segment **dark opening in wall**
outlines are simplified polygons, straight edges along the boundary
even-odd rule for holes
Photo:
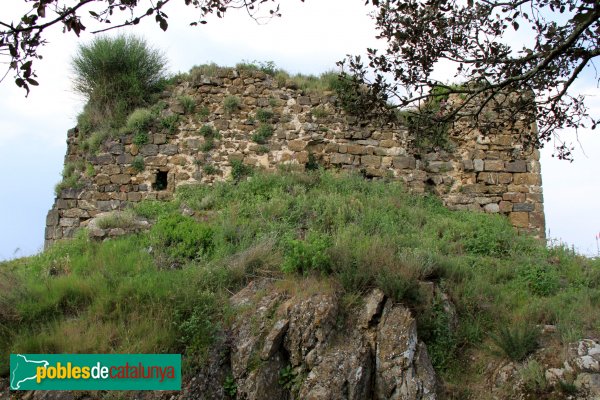
[[[154,183],[153,184],[153,189],[156,190],[165,190],[167,187],[167,179],[168,171],[158,171],[156,175],[156,178]]]

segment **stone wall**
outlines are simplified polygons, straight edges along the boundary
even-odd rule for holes
[[[223,71],[216,77],[199,76],[194,80],[181,83],[172,91],[162,95],[163,109],[159,118],[179,115],[177,128],[172,131],[157,122],[150,128],[148,144],[136,145],[132,134],[106,140],[95,155],[83,151],[82,140],[77,128],[69,130],[66,162],[85,160],[93,174],[80,174],[80,189],[63,189],[48,214],[45,238],[46,247],[56,240],[71,237],[77,228],[85,226],[89,219],[101,212],[124,208],[127,204],[147,199],[169,199],[178,185],[199,182],[208,184],[230,178],[234,159],[251,166],[274,170],[283,163],[301,169],[316,162],[321,167],[360,171],[367,178],[391,177],[402,180],[413,192],[434,192],[450,209],[464,209],[505,214],[517,229],[543,238],[545,233],[539,154],[537,150],[525,152],[516,134],[482,135],[478,130],[456,127],[450,131],[451,149],[426,152],[417,148],[407,128],[390,124],[383,126],[370,122],[359,121],[336,106],[335,96],[332,92],[307,93],[294,87],[290,82],[283,84],[260,72]],[[254,143],[253,137],[263,124],[273,128],[273,135],[263,144]],[[204,125],[209,125],[220,133],[211,146],[200,131]],[[186,111],[181,99],[184,95],[195,100],[195,109]],[[232,97],[239,99],[239,107],[224,107],[227,101],[233,103]],[[132,164],[143,159],[143,171],[138,171]]]

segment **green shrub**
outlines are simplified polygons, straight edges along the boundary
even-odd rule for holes
[[[258,144],[265,144],[267,143],[269,138],[273,135],[273,127],[269,125],[263,124],[262,123],[251,137],[254,142]]]
[[[213,246],[213,230],[209,227],[205,225],[197,223],[194,219],[179,215],[171,215],[159,219],[157,223],[153,226],[150,232],[150,241],[152,245],[157,251],[164,252],[170,259],[178,261],[194,260],[210,252]]]
[[[218,137],[218,132],[210,125],[203,125],[199,132],[201,136],[203,136],[208,139],[210,139]]]
[[[145,166],[144,158],[141,156],[136,156],[136,157],[132,162],[132,166],[136,172],[141,172],[144,170]]]
[[[142,38],[121,35],[114,38],[103,36],[94,38],[90,43],[79,46],[76,54],[72,60],[72,65],[75,76],[74,81],[74,89],[88,100],[91,121],[94,126],[104,125],[108,122],[110,126],[117,127],[123,125],[127,114],[137,107],[145,105],[159,89],[161,80],[165,79],[166,67],[166,59],[159,51],[150,47]]]
[[[128,117],[125,126],[127,131],[135,134],[140,133],[146,133],[150,127],[154,119],[154,116],[151,111],[145,108],[138,108],[131,113]]]
[[[294,386],[296,379],[296,374],[291,364],[288,365],[281,369],[279,373],[278,383],[286,389],[288,390],[292,390]]]
[[[259,109],[255,111],[255,116],[257,120],[263,123],[267,123],[271,121],[274,115],[274,113],[270,110],[263,109]]]
[[[71,176],[67,178],[65,178],[60,182],[55,185],[55,195],[58,197],[62,191],[62,190],[67,189],[79,189],[84,186],[83,185],[79,180],[78,176],[74,175]]]
[[[508,229],[503,228],[508,227],[508,223],[505,219],[498,216],[493,216],[489,218],[481,218],[480,222],[476,225],[472,224],[470,230],[464,232],[464,244],[465,250],[472,254],[492,256],[506,256],[508,253],[514,240],[514,234]],[[479,216],[470,215],[470,218],[478,218]]]
[[[539,364],[536,360],[530,360],[526,363],[518,371],[521,378],[526,389],[530,392],[540,393],[546,390],[548,386],[548,382],[546,381],[545,374],[543,366]]]
[[[209,139],[206,139],[202,145],[201,144],[200,150],[204,152],[207,152],[213,149],[214,149],[215,145],[213,139],[211,138],[207,138]]]
[[[251,166],[245,165],[242,161],[238,160],[231,160],[231,175],[234,181],[239,181],[243,178],[252,175],[253,171]]]
[[[180,117],[176,114],[171,114],[171,115],[164,117],[160,120],[160,124],[162,128],[166,129],[170,134],[175,133],[176,129],[177,129],[177,125],[179,118]]]
[[[210,110],[206,106],[202,106],[204,107],[201,107],[197,114],[199,120],[203,122],[206,122],[208,119],[210,114]]]
[[[171,202],[167,202],[154,200],[145,200],[134,205],[134,212],[138,215],[142,217],[152,219],[156,219],[160,215],[166,215],[177,209],[177,204]]]
[[[264,145],[261,145],[256,148],[256,152],[259,154],[265,154],[270,152],[270,148],[268,146]]]
[[[140,146],[144,145],[148,143],[149,143],[149,135],[145,132],[139,132],[134,135],[132,142],[137,145]]]
[[[276,64],[272,61],[256,61],[258,60],[251,61],[243,60],[236,64],[236,69],[240,71],[261,71],[269,75],[273,76],[277,71]]]
[[[502,351],[505,356],[514,361],[521,361],[523,360],[538,347],[539,330],[536,326],[527,324],[517,324],[512,326],[506,325],[500,327],[497,334],[491,335],[491,338],[494,344]]]
[[[238,97],[234,96],[227,96],[223,101],[223,106],[226,113],[231,114],[235,113],[236,111],[240,109],[241,103],[241,101]]]
[[[285,251],[285,258],[281,268],[284,272],[291,273],[306,273],[310,271],[318,271],[326,273],[331,272],[331,259],[328,250],[331,246],[331,237],[315,232],[310,231],[304,240],[296,239],[287,239],[284,245]]]
[[[82,150],[89,154],[93,154],[97,152],[101,148],[103,144],[111,135],[111,131],[107,129],[101,129],[91,133],[82,143]]]
[[[547,296],[555,294],[558,290],[560,286],[560,276],[555,266],[540,261],[533,264],[525,265],[520,268],[519,275],[525,284],[532,293],[541,296]]]
[[[578,390],[577,386],[573,383],[572,383],[560,380],[562,381],[559,381],[559,387],[561,391],[565,394],[569,395],[573,395],[577,394]]]
[[[86,108],[80,113],[77,118],[77,127],[80,133],[84,138],[88,135],[93,131],[94,127],[94,123],[91,118],[90,113]]]
[[[102,229],[123,228],[128,228],[132,227],[135,223],[135,213],[131,210],[127,210],[122,212],[116,211],[101,217],[97,218],[97,223],[98,227]]]
[[[458,341],[456,333],[452,328],[450,314],[444,309],[442,301],[439,297],[435,297],[433,304],[418,318],[418,327],[419,335],[426,344],[428,353],[431,359],[432,364],[436,371],[446,371],[450,369],[457,359]]]
[[[203,172],[208,175],[214,175],[218,173],[220,171],[215,166],[210,164],[207,164],[203,166]]]
[[[186,114],[190,114],[194,111],[196,103],[195,102],[194,98],[190,96],[182,96],[179,98],[179,102],[183,108]]]
[[[85,162],[69,162],[64,165],[62,173],[62,180],[55,185],[55,194],[58,198],[63,189],[78,189],[84,186],[80,179],[83,172],[85,168]]]
[[[191,68],[190,72],[190,76],[192,79],[196,79],[202,76],[209,77],[214,77],[218,76],[222,72],[231,70],[231,68],[226,67],[222,67],[213,62],[210,63],[198,65]]]
[[[319,165],[317,160],[314,154],[313,153],[309,153],[308,157],[308,161],[305,166],[306,170],[311,171],[315,171],[319,169]]]
[[[87,177],[93,177],[96,175],[96,171],[94,167],[91,163],[87,163],[86,167],[85,174]]]
[[[223,383],[223,389],[226,394],[230,397],[235,398],[235,397],[237,393],[237,385],[232,375],[228,375]]]
[[[216,295],[211,291],[206,290],[196,294],[195,306],[190,310],[176,310],[176,314],[175,319],[181,322],[177,323],[177,328],[179,335],[179,342],[184,345],[188,356],[193,356],[202,358],[206,356],[211,345],[214,341],[215,337],[219,330],[219,324],[215,317],[223,306],[219,301]]]
[[[327,117],[328,113],[328,111],[322,106],[318,106],[318,107],[311,109],[311,114],[315,119],[323,118]]]

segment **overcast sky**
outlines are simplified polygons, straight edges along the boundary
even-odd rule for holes
[[[72,34],[63,34],[59,28],[46,37],[51,42],[41,50],[44,60],[35,63],[40,86],[33,89],[28,98],[14,85],[10,76],[0,84],[0,254],[0,260],[32,254],[42,249],[46,214],[53,202],[53,188],[60,178],[66,146],[66,131],[75,125],[75,119],[84,102],[71,91],[69,62],[79,42],[89,40],[93,36],[86,32],[79,40]],[[181,5],[165,9],[169,17],[169,30],[163,33],[151,20],[125,32],[141,35],[153,45],[166,53],[172,72],[187,71],[194,65],[213,61],[221,65],[233,65],[242,60],[271,60],[287,71],[317,74],[335,68],[335,63],[348,54],[361,54],[368,47],[376,47],[375,32],[363,0],[307,0],[282,2],[283,17],[262,25],[255,24],[244,12],[230,12],[224,19],[210,18],[207,25],[190,27],[192,9]],[[580,131],[579,141],[583,150],[577,145],[574,163],[551,159],[551,147],[543,151],[542,168],[546,221],[551,237],[575,246],[581,253],[596,255],[595,235],[600,231],[600,162],[600,138],[597,132]],[[590,95],[591,113],[597,117],[600,112],[600,91],[597,87],[593,69],[589,68],[584,77],[578,82],[577,91]],[[23,0],[2,0],[1,21],[22,15]]]

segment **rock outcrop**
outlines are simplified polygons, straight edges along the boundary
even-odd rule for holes
[[[342,306],[340,294],[334,290],[311,294],[299,292],[293,295],[266,281],[258,281],[251,284],[232,298],[232,305],[242,312],[233,327],[230,338],[230,351],[231,375],[237,384],[237,399],[320,399],[324,400],[361,399],[436,399],[436,378],[424,344],[418,340],[415,320],[407,308],[388,299],[377,289],[364,299],[364,305],[356,310],[347,310]]]

